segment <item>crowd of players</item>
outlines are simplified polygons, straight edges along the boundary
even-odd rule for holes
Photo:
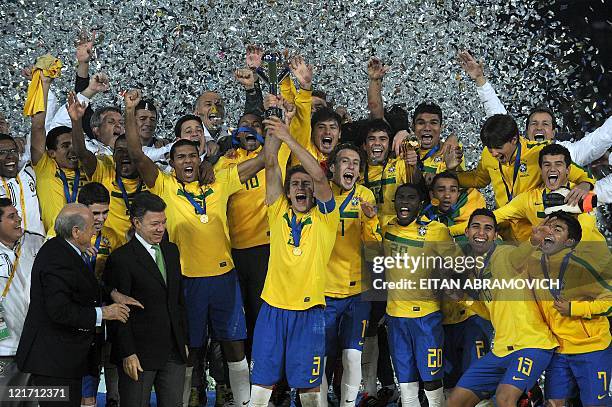
[[[328,404],[328,384],[333,379],[340,407],[354,406],[362,385],[365,392],[360,402],[365,406],[381,406],[398,400],[397,383],[402,405],[471,406],[493,402],[500,406],[516,406],[521,398],[533,396],[544,373],[544,397],[557,407],[571,399],[586,406],[609,406],[612,369],[609,316],[611,308],[609,256],[605,238],[598,229],[593,202],[612,203],[612,178],[594,179],[586,167],[607,162],[612,141],[612,117],[593,132],[573,142],[555,142],[555,114],[546,107],[533,107],[522,133],[484,76],[482,64],[463,51],[458,63],[473,80],[488,117],[479,132],[483,150],[476,168],[466,170],[461,143],[452,135],[441,141],[444,113],[435,103],[418,103],[410,117],[400,108],[384,109],[381,84],[388,68],[375,57],[368,62],[368,120],[352,122],[343,108],[333,109],[325,93],[312,87],[312,69],[300,55],[287,60],[291,75],[280,83],[280,95],[264,95],[257,73],[264,50],[248,46],[245,67],[234,72],[245,93],[245,109],[233,131],[224,126],[225,111],[222,94],[210,90],[199,96],[193,112],[177,119],[172,138],[156,133],[157,107],[137,90],[124,92],[124,106],[96,106],[95,95],[110,90],[110,80],[103,72],[89,76],[92,42],[78,44],[75,89],[61,105],[52,90],[52,78],[41,77],[45,108],[31,116],[31,136],[10,135],[8,123],[0,121],[0,172],[3,180],[0,225],[13,221],[13,239],[0,245],[6,267],[0,268],[6,322],[16,335],[0,341],[0,357],[14,357],[29,301],[28,271],[36,251],[29,241],[54,235],[55,218],[66,204],[79,201],[89,206],[96,220],[92,249],[95,274],[102,277],[106,257],[131,237],[130,203],[138,193],[155,193],[166,202],[167,237],[179,247],[189,332],[189,349],[182,403],[195,406],[206,402],[206,373],[213,374],[217,383],[217,402],[256,407],[285,404],[289,387],[299,390],[297,401],[306,407]],[[420,255],[424,251],[443,256],[481,256],[484,266],[459,274],[424,268],[414,274],[423,279],[441,271],[446,279],[542,278],[552,276],[564,281],[560,290],[524,290],[511,299],[503,292],[481,290],[467,294],[433,290],[407,295],[404,290],[390,290],[385,298],[368,301],[371,256]],[[83,379],[83,405],[95,405],[100,370],[104,367],[108,406],[120,404],[108,348],[104,352],[98,371]],[[496,210],[487,209],[481,188],[492,186]],[[403,270],[387,268],[387,282],[407,277]],[[283,117],[265,115],[272,107]]]

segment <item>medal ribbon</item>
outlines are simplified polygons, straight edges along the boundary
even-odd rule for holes
[[[418,160],[418,165],[420,170],[423,170],[424,168],[424,161],[425,161],[432,156],[438,152],[440,148],[440,145],[438,144],[433,148],[428,151],[423,158]]]
[[[182,190],[186,199],[187,199],[194,208],[196,212],[198,215],[202,215],[206,214],[206,201],[204,195],[200,187],[200,191],[203,197],[202,202],[203,200],[203,205],[200,205],[194,198],[192,194],[186,191],[184,185],[182,185]]]
[[[97,254],[100,247],[102,235],[102,232],[100,231],[97,236],[95,242],[94,246],[96,250],[95,251],[96,255],[95,253],[89,260],[89,264],[88,262],[89,268],[93,271],[95,271],[95,267],[97,258]]]
[[[61,168],[58,168],[59,176],[63,184],[65,198],[67,203],[71,203],[76,202],[77,197],[80,178],[80,170],[78,167],[75,171],[75,177],[73,183],[72,193],[70,193],[69,184],[68,186],[67,178],[65,174]]]
[[[22,181],[20,179],[19,175],[17,175],[16,180],[19,185],[20,193],[20,199],[21,215],[23,223],[23,227],[24,231],[27,230],[27,224],[26,213],[25,200]],[[5,191],[6,195],[10,200],[10,195],[11,191],[9,188],[9,186],[4,177],[2,177],[2,181]]]
[[[12,265],[12,268],[11,273],[5,286],[1,296],[0,301],[4,300],[6,297],[8,293],[10,286],[11,285],[17,269],[19,262],[21,251],[21,242],[17,243],[16,257]]]
[[[256,130],[250,127],[240,127],[234,130],[231,135],[232,144],[236,146],[240,145],[240,141],[238,138],[238,134],[243,132],[248,133],[255,136],[255,137],[262,145],[264,144],[264,140],[263,136],[259,134]]]
[[[509,203],[513,198],[513,191],[516,181],[520,167],[521,151],[521,144],[519,139],[517,146],[516,155],[515,159],[513,173],[512,187],[510,189],[504,177],[504,174],[502,170],[502,166],[501,162],[498,162],[500,174],[504,185]]]
[[[352,199],[354,195],[356,190],[356,186],[355,185],[349,194],[344,200],[341,205],[339,209],[340,214],[342,214],[347,206]]]
[[[123,183],[122,178],[118,175],[120,174],[116,174],[116,183],[122,195],[122,197],[126,206],[126,209],[129,211],[130,204],[129,203],[128,194]],[[142,191],[143,183],[141,179],[136,190],[133,194],[137,194]]]
[[[565,273],[569,264],[569,261],[573,251],[569,251],[564,257],[561,264],[559,276],[558,278],[561,282],[561,287],[558,289],[548,288],[551,294],[555,300],[558,300],[561,294],[561,291],[563,287],[563,282]],[[549,265],[545,254],[542,254],[540,259],[541,267],[544,277],[548,280],[550,280]]]
[[[291,233],[293,241],[293,244],[296,248],[300,246],[301,235],[304,224],[305,223],[299,222],[297,222],[297,218],[295,214],[292,210],[292,216],[290,222]]]

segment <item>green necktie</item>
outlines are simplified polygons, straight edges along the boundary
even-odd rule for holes
[[[159,245],[152,245],[152,247],[155,252],[155,261],[158,267],[164,281],[165,283],[167,279],[165,265],[163,256]]]

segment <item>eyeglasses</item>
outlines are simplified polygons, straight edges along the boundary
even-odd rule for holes
[[[10,155],[16,155],[19,153],[18,149],[15,148],[13,149],[0,150],[0,158],[5,158]]]

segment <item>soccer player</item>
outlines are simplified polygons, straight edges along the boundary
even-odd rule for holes
[[[551,194],[569,190],[569,177],[573,168],[578,168],[571,160],[569,152],[566,148],[558,144],[550,144],[541,149],[538,156],[541,178],[543,185],[517,195],[514,199],[502,207],[495,210],[496,219],[501,223],[505,221],[518,221],[522,224],[526,224],[521,235],[527,235],[527,229],[540,223],[545,217],[545,211],[546,195]],[[594,210],[589,213],[580,213],[577,217],[581,224],[583,232],[583,241],[596,242],[605,242],[605,237],[599,232]],[[559,208],[561,210],[581,210],[576,206],[568,205]],[[585,246],[586,251],[593,248]]]
[[[215,182],[207,185],[201,185],[199,169],[200,161],[198,146],[189,140],[179,140],[172,147],[170,154],[170,164],[174,170],[173,174],[164,173],[141,151],[135,117],[135,107],[140,101],[140,91],[133,90],[125,94],[128,152],[142,179],[151,192],[160,196],[167,204],[168,231],[170,240],[178,245],[181,255],[182,272],[185,277],[185,299],[190,332],[189,366],[193,366],[193,361],[197,360],[202,347],[207,343],[207,325],[210,320],[214,337],[220,341],[228,363],[230,384],[237,403],[247,405],[249,398],[249,372],[244,350],[246,331],[242,299],[237,277],[231,256],[229,239],[227,235],[227,202],[230,196],[242,189],[242,184],[256,174],[263,166],[263,157],[249,160],[227,170],[217,172]]]
[[[487,290],[472,291],[473,298],[465,303],[472,305],[479,314],[488,317],[494,328],[493,350],[472,364],[459,380],[446,403],[450,407],[472,407],[495,394],[497,407],[515,407],[522,394],[533,387],[550,361],[554,350],[559,344],[542,318],[531,289],[517,290],[509,294],[503,290]],[[484,208],[473,211],[465,231],[468,243],[465,255],[481,259],[482,267],[476,267],[467,273],[467,278],[473,280],[512,280],[523,271],[528,258],[543,240],[545,224],[535,228],[530,242],[525,242],[519,247],[501,245],[496,242],[498,228],[494,213]]]
[[[126,135],[116,137],[114,143],[113,156],[96,156],[87,149],[81,122],[86,106],[75,98],[74,94],[70,94],[68,100],[68,110],[72,123],[72,145],[82,167],[86,174],[92,181],[101,183],[110,193],[110,205],[107,219],[105,223],[106,227],[113,230],[123,243],[127,242],[127,234],[130,228],[130,222],[128,212],[131,201],[135,195],[147,189],[128,153]]]
[[[353,406],[356,400],[361,380],[361,354],[367,323],[370,317],[370,303],[360,297],[365,288],[362,284],[364,267],[362,251],[369,253],[376,252],[381,241],[380,230],[375,208],[376,203],[373,193],[362,185],[356,184],[363,164],[360,149],[352,144],[338,144],[329,156],[328,167],[332,176],[331,185],[335,200],[340,213],[340,223],[336,235],[336,240],[327,269],[327,275],[325,293],[325,327],[326,333],[325,364],[335,361],[341,352],[343,369],[341,388],[341,407]],[[327,405],[327,379],[324,374],[321,387],[323,405]]]
[[[457,173],[460,186],[466,188],[483,188],[491,183],[493,189],[497,208],[504,206],[520,193],[534,189],[541,184],[540,168],[537,164],[540,150],[549,143],[532,143],[520,136],[517,125],[513,118],[508,115],[495,115],[488,118],[481,129],[480,137],[484,147],[477,167],[469,171],[461,171]],[[570,166],[569,180],[576,184],[568,196],[568,203],[574,204],[587,195],[594,185],[594,181],[584,170],[577,166]],[[525,222],[513,221],[510,227],[500,231],[505,240],[513,240],[524,241],[528,239],[531,229]],[[457,154],[448,153],[445,157],[446,165],[449,170],[455,170],[460,164]]]
[[[455,173],[448,171],[444,171],[435,175],[430,186],[430,203],[423,209],[422,213],[432,220],[436,220],[444,224],[448,227],[453,239],[461,241],[465,240],[465,230],[469,217],[474,210],[478,208],[486,207],[486,201],[482,195],[478,190],[471,188],[463,191],[459,186],[459,182]]]
[[[61,126],[51,129],[45,139],[45,113],[38,113],[32,117],[31,161],[37,178],[37,191],[39,199],[43,225],[46,231],[52,230],[56,217],[65,204],[76,202],[79,188],[89,181],[85,172],[79,168],[79,162],[72,146],[71,128]],[[43,96],[46,101],[52,79],[43,76]]]
[[[391,129],[383,119],[376,119],[369,122],[365,130],[366,137],[362,147],[366,153],[367,159],[361,179],[364,185],[374,193],[378,207],[378,217],[382,228],[388,221],[395,217],[394,198],[397,186],[416,180],[419,173],[416,168],[418,161],[415,149],[407,149],[403,157],[390,158]]]
[[[267,132],[264,154],[266,158],[266,200],[270,230],[270,246],[271,256],[262,297],[264,301],[256,323],[253,345],[251,407],[267,407],[272,391],[272,386],[286,376],[289,386],[299,389],[302,407],[320,406],[320,388],[325,341],[324,296],[326,271],[335,242],[339,219],[339,213],[326,175],[315,158],[302,147],[290,134],[288,126],[279,119],[272,117],[264,122]],[[284,142],[304,165],[288,169],[284,185],[278,159],[280,141]]]
[[[418,283],[415,290],[389,289],[386,307],[389,345],[394,368],[399,384],[402,405],[409,406],[418,405],[419,379],[423,382],[426,396],[430,407],[440,407],[443,403],[442,379],[444,374],[442,348],[444,343],[440,303],[433,290],[419,289],[418,281],[427,280],[435,275],[435,271],[427,264],[415,270],[411,270],[394,267],[386,268],[386,281],[391,282],[399,282],[408,278]],[[452,239],[446,226],[436,221],[424,222],[418,219],[425,197],[425,193],[418,184],[403,184],[396,189],[395,200],[396,217],[383,228],[383,240],[385,255],[393,257],[406,255],[425,258],[424,254],[443,256],[447,253],[452,254]]]
[[[90,253],[89,264],[91,268],[95,273],[98,280],[100,280],[107,259],[111,252],[126,242],[114,230],[105,224],[109,215],[110,196],[108,190],[101,184],[97,182],[91,182],[82,187],[79,192],[78,202],[87,206],[93,212],[95,233],[92,239],[92,252]],[[96,352],[101,353],[96,357],[103,357],[105,373],[105,381],[107,388],[107,398],[118,401],[118,378],[117,367],[107,360],[110,353],[110,343],[105,344],[103,348],[100,348],[104,342],[104,333],[101,331],[97,333]],[[81,405],[92,406],[96,404],[96,400],[100,374],[99,366],[96,366],[96,370],[83,378],[82,387],[82,396]],[[50,231],[50,236],[55,234]]]
[[[612,278],[609,259],[602,268],[590,259],[581,256],[573,250],[581,240],[582,232],[580,222],[572,215],[561,212],[554,212],[539,252],[529,262],[529,274],[532,279],[548,279],[559,280],[559,288],[533,290],[544,319],[560,343],[545,374],[545,396],[551,406],[562,407],[579,390],[580,398],[583,406],[609,406],[611,401],[608,387],[612,371],[612,353],[609,317],[612,309]]]

